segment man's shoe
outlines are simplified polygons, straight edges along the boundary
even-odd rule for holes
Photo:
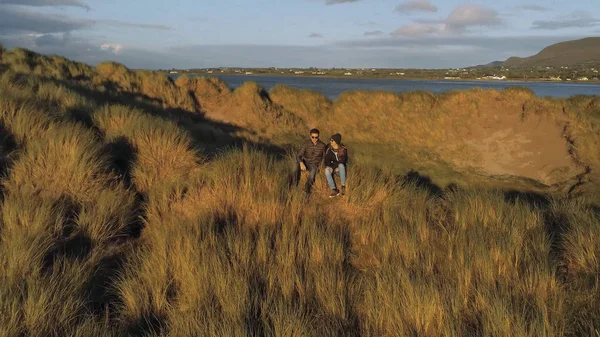
[[[342,186],[341,189],[340,195],[343,195],[341,196],[345,195],[346,190],[345,186]]]
[[[328,197],[332,198],[335,197],[339,195],[339,191],[337,189],[333,189],[331,192],[330,196]]]

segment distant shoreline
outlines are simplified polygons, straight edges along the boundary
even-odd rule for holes
[[[598,85],[600,84],[600,80],[579,81],[579,80],[564,81],[564,80],[559,81],[546,79],[506,79],[502,80],[482,79],[450,79],[428,78],[424,77],[420,78],[410,77],[380,77],[358,76],[332,75],[306,75],[271,73],[255,73],[251,74],[227,73],[179,73],[175,74],[167,73],[167,75],[174,75],[181,76],[186,75],[208,77],[229,76],[248,77],[252,76],[261,77],[276,77],[303,78],[344,79],[348,79],[395,80],[431,81],[458,82],[487,82],[491,83],[514,82],[543,83],[554,83],[567,84],[572,83],[581,84]]]

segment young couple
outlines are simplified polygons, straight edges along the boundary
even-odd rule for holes
[[[296,163],[294,173],[295,184],[297,185],[299,181],[301,171],[309,171],[309,176],[306,185],[306,191],[310,193],[320,166],[322,162],[325,167],[325,175],[331,191],[330,197],[333,197],[345,194],[346,175],[346,166],[348,158],[346,147],[341,142],[341,135],[337,133],[331,136],[329,140],[329,146],[320,140],[320,132],[317,128],[310,130],[310,139],[303,143],[296,157]],[[339,174],[341,182],[341,192],[336,186],[334,178],[336,173]]]

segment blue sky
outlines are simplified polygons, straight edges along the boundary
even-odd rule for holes
[[[529,56],[556,42],[591,36],[600,36],[600,6],[589,0],[547,1],[532,0],[528,2],[513,0],[498,1],[416,0],[407,1],[387,0],[176,0],[169,1],[148,0],[0,0],[0,42],[6,47],[23,47],[44,53],[57,54],[92,64],[107,60],[115,60],[133,68],[178,68],[227,66],[258,67],[278,66],[431,68],[461,67],[503,60],[511,56]]]

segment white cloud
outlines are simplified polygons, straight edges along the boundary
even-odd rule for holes
[[[499,14],[496,10],[479,5],[472,4],[468,4],[457,7],[453,10],[447,18],[446,23],[453,29],[462,30],[470,26],[497,26],[502,24],[502,20],[500,19]]]
[[[34,42],[37,47],[50,46],[63,46],[69,43],[71,39],[71,33],[64,33],[60,34],[28,34],[35,38]]]
[[[404,13],[419,12],[437,12],[438,8],[434,5],[428,1],[424,0],[418,0],[414,1],[409,1],[399,4],[395,9],[396,11]]]
[[[442,31],[442,28],[437,26],[422,24],[416,23],[418,24],[413,24],[404,26],[397,29],[390,35],[397,36],[422,36],[440,32]]]
[[[395,36],[421,36],[434,34],[453,35],[461,34],[467,32],[470,27],[482,26],[487,27],[503,25],[499,14],[496,10],[479,5],[472,4],[468,4],[457,7],[450,13],[446,19],[438,20],[416,20],[414,24],[406,25],[399,28],[391,34]]]
[[[123,45],[114,43],[105,43],[100,46],[100,49],[105,51],[109,51],[116,55],[119,55],[122,51],[124,49]]]
[[[204,62],[198,59],[197,55],[188,54],[184,55],[156,50],[140,49],[123,45],[112,41],[104,41],[104,37],[82,36],[73,35],[47,34],[28,33],[20,34],[0,35],[0,42],[8,49],[19,47],[26,48],[46,55],[60,55],[73,60],[95,65],[101,62],[110,61],[118,62],[132,68],[163,69],[180,66],[184,67],[201,66]]]

